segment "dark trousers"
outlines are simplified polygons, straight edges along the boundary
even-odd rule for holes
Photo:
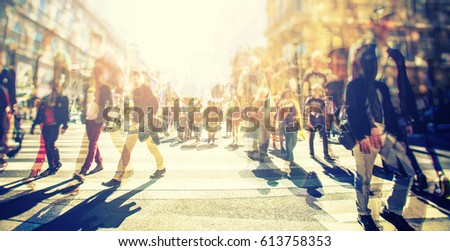
[[[48,163],[50,168],[56,169],[59,168],[60,162],[60,158],[59,151],[55,144],[58,138],[59,134],[59,125],[44,125],[42,128],[42,134],[44,139],[46,152]]]
[[[311,155],[314,155],[314,143],[315,133],[318,131],[320,135],[323,139],[323,148],[324,156],[328,156],[328,139],[326,133],[326,127],[321,125],[316,125],[310,132],[309,144],[310,152]]]
[[[81,170],[88,171],[95,157],[95,161],[98,165],[102,164],[102,159],[98,146],[98,140],[102,130],[102,127],[103,123],[98,123],[97,124],[95,120],[86,120],[86,132],[89,140],[88,153],[85,160]]]

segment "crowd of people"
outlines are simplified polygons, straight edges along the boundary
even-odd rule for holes
[[[115,175],[110,180],[101,184],[107,187],[119,187],[130,163],[131,152],[138,140],[145,143],[151,155],[155,158],[156,170],[149,178],[161,178],[166,172],[163,155],[158,148],[160,134],[167,136],[176,131],[178,141],[182,143],[193,138],[198,145],[207,133],[207,144],[215,144],[219,128],[223,123],[231,147],[238,147],[244,137],[252,142],[249,146],[248,157],[264,162],[268,161],[268,149],[272,139],[272,148],[280,150],[282,158],[291,166],[295,166],[295,148],[298,140],[306,140],[308,130],[310,158],[318,158],[314,149],[315,133],[319,133],[323,143],[323,156],[326,161],[335,161],[338,157],[334,155],[330,145],[333,133],[339,131],[339,121],[348,119],[354,139],[353,153],[356,165],[355,185],[358,220],[365,230],[379,230],[379,226],[373,221],[368,204],[371,180],[375,158],[380,154],[385,164],[398,169],[395,174],[393,190],[381,215],[399,230],[414,230],[403,217],[402,213],[413,178],[418,173],[411,160],[412,156],[405,140],[408,134],[412,134],[412,124],[418,117],[414,96],[406,74],[405,60],[400,51],[389,47],[387,43],[392,14],[389,9],[382,7],[374,11],[371,20],[374,38],[358,42],[349,52],[350,61],[348,79],[343,79],[342,74],[328,69],[325,64],[326,59],[321,51],[314,51],[311,55],[310,67],[300,79],[298,69],[291,67],[290,63],[281,59],[273,65],[263,65],[257,56],[249,56],[239,75],[221,96],[181,98],[167,85],[156,90],[136,72],[131,81],[133,86],[129,99],[122,99],[123,104],[132,104],[130,113],[126,111],[116,119],[122,123],[127,133]],[[105,168],[98,144],[99,136],[111,122],[103,112],[109,107],[126,107],[112,98],[119,88],[109,83],[112,75],[106,64],[99,59],[93,71],[94,84],[84,98],[83,119],[88,140],[88,151],[83,164],[72,176],[83,183],[87,175],[99,172]],[[62,166],[56,140],[68,129],[69,115],[69,99],[63,95],[61,85],[55,80],[50,94],[37,103],[37,112],[29,133],[34,134],[35,126],[39,125],[41,130],[41,141],[47,157],[48,168],[40,174],[40,169],[33,169],[29,177],[54,175]],[[1,118],[2,152],[0,156],[0,165],[6,166],[5,154],[8,148],[9,121],[14,113],[15,96],[11,83],[11,73],[2,73],[1,98]],[[192,107],[198,112],[190,113],[182,109],[179,113],[172,112],[176,102],[182,107]],[[336,81],[349,83],[337,93],[329,87]],[[163,129],[159,132],[152,131],[149,125],[155,122]],[[340,117],[335,111],[345,102],[349,109],[339,111]],[[389,67],[394,67],[397,71],[385,71]],[[202,113],[206,108],[212,112]],[[150,124],[149,117],[155,120]],[[90,169],[95,160],[96,166]],[[226,107],[227,113],[221,112]],[[336,95],[340,98],[331,98]]]

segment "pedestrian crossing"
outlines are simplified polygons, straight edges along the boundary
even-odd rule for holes
[[[250,150],[250,143],[243,141],[238,148],[228,146],[230,140],[217,135],[216,145],[211,146],[204,142],[195,146],[192,140],[182,144],[175,144],[168,138],[159,146],[167,169],[166,176],[158,180],[148,179],[155,170],[155,162],[144,144],[138,142],[132,153],[130,167],[133,175],[123,181],[122,185],[105,199],[106,204],[118,201],[140,204],[141,211],[124,221],[117,229],[130,230],[162,229],[179,230],[187,229],[192,230],[280,230],[362,230],[356,221],[355,191],[353,186],[354,162],[351,152],[338,145],[332,145],[335,155],[339,156],[339,168],[326,163],[321,164],[310,158],[306,140],[298,142],[294,155],[298,168],[291,168],[281,159],[276,156],[276,151],[269,149],[270,160],[263,163],[249,159],[245,150]],[[87,152],[87,143],[83,125],[73,125],[57,142],[63,166],[57,174],[25,184],[17,181],[27,176],[35,160],[39,144],[39,135],[26,135],[22,151],[15,159],[9,160],[9,166],[0,176],[0,207],[26,196],[39,199],[33,207],[27,208],[18,207],[20,212],[7,218],[0,218],[0,230],[31,230],[56,218],[72,209],[89,202],[106,190],[100,183],[112,178],[118,163],[122,146],[126,135],[122,133],[103,133],[99,140],[99,147],[104,161],[105,171],[88,176],[83,184],[71,179],[73,172],[81,167]],[[418,230],[450,230],[449,209],[411,193],[404,215]],[[370,199],[374,209],[381,208],[392,186],[392,182],[375,176],[373,182],[381,186],[382,196]],[[160,226],[153,223],[133,229],[141,218],[152,213],[159,216]],[[424,154],[418,154],[418,162],[425,167],[431,178],[432,174],[430,158]],[[374,219],[379,219],[385,230],[393,230],[393,226],[376,216],[380,210],[374,210]],[[316,153],[321,153],[321,142],[316,142]],[[181,222],[177,228],[170,215]],[[296,216],[289,220],[286,215]],[[53,188],[54,184],[63,184]],[[46,211],[55,211],[49,215]],[[440,152],[444,157],[447,152]]]

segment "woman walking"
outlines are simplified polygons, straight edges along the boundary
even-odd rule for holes
[[[280,109],[279,111],[280,131],[283,135],[285,139],[286,151],[286,156],[285,160],[289,161],[290,166],[295,165],[293,151],[296,145],[297,141],[298,130],[300,130],[300,110],[298,102],[293,98],[293,93],[291,89],[286,89],[283,93],[279,105]]]
[[[56,142],[60,134],[64,134],[68,127],[69,116],[68,99],[67,97],[61,95],[61,88],[58,84],[54,84],[51,94],[45,97],[40,104],[38,110],[36,117],[31,127],[30,134],[34,134],[34,127],[39,124],[43,124],[42,129],[42,133],[44,141],[48,164],[49,167],[40,176],[46,176],[55,174],[59,170],[61,166],[59,151],[56,145]]]
[[[92,163],[95,159],[96,164],[97,164],[95,168],[88,173],[93,174],[103,170],[102,158],[98,146],[98,140],[104,124],[103,113],[104,109],[113,103],[110,87],[106,84],[109,79],[109,71],[102,65],[98,65],[95,71],[95,89],[93,97],[93,100],[89,100],[87,107],[86,122],[85,120],[86,128],[86,132],[89,140],[88,151],[85,161],[79,173],[74,173],[74,178],[80,181],[84,181],[84,177],[87,175]]]

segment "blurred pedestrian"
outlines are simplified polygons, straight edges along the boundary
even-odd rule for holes
[[[311,86],[312,91],[312,95],[306,102],[306,111],[308,115],[308,121],[307,125],[310,132],[309,143],[310,154],[311,158],[315,158],[314,144],[315,134],[318,131],[323,141],[323,151],[325,160],[332,161],[336,160],[331,156],[329,155],[328,144],[328,139],[326,133],[326,118],[325,120],[326,112],[326,107],[323,94],[323,88],[321,84],[317,83]]]
[[[289,162],[290,166],[295,165],[294,160],[294,156],[293,152],[297,142],[298,131],[301,129],[300,122],[300,108],[298,103],[294,97],[294,92],[290,89],[286,89],[283,93],[279,105],[280,109],[279,112],[280,130],[283,134],[286,144],[286,153],[285,160]]]
[[[84,181],[85,176],[87,175],[92,163],[95,160],[97,166],[88,173],[93,174],[103,170],[103,160],[98,145],[98,140],[105,122],[103,115],[104,109],[113,105],[111,90],[108,84],[108,80],[110,80],[109,69],[99,63],[94,71],[95,81],[95,88],[93,98],[92,96],[87,105],[87,111],[85,125],[86,123],[86,132],[89,140],[88,151],[85,161],[79,172],[74,173],[74,178],[80,181]]]
[[[201,136],[203,128],[203,116],[201,112],[202,110],[202,101],[200,98],[196,98],[195,100],[195,104],[194,105],[199,112],[196,112],[194,115],[194,128],[193,128],[195,139],[195,143],[197,144],[201,142]]]
[[[231,133],[233,141],[232,140],[232,145],[238,145],[239,141],[240,128],[241,116],[241,108],[240,103],[236,95],[235,94],[230,102],[229,107],[229,108],[237,110],[238,111],[233,112],[231,116]]]
[[[149,84],[140,84],[137,80],[135,83],[135,87],[132,92],[134,108],[135,113],[126,115],[124,116],[133,115],[130,128],[128,129],[128,133],[125,141],[120,159],[114,177],[107,182],[103,182],[102,185],[108,187],[117,187],[121,185],[124,176],[127,168],[130,161],[131,153],[137,141],[145,142],[148,150],[153,156],[156,162],[156,171],[149,178],[160,178],[167,172],[163,162],[163,157],[157,147],[159,140],[158,132],[152,130],[156,128],[149,127],[151,122],[154,126],[154,121],[147,120],[151,118],[153,119],[157,113],[159,108],[158,98],[154,94]],[[140,113],[136,111],[142,111],[141,115]]]
[[[30,130],[30,134],[34,134],[34,129],[36,125],[43,124],[41,133],[42,133],[44,140],[48,164],[48,168],[40,176],[46,176],[55,174],[61,167],[59,151],[56,145],[56,142],[60,134],[64,134],[68,128],[69,116],[69,102],[67,97],[62,95],[62,89],[58,83],[54,82],[51,93],[42,100],[38,108],[38,112]]]
[[[7,153],[9,148],[8,143],[8,134],[10,126],[10,121],[12,118],[13,111],[8,90],[4,85],[0,84],[0,170],[2,170],[6,167],[8,163],[5,158],[5,154]]]
[[[410,231],[414,230],[402,216],[403,210],[406,203],[414,172],[411,162],[407,155],[405,144],[390,95],[389,89],[385,83],[376,79],[377,73],[377,57],[375,45],[365,45],[355,52],[355,59],[353,63],[353,70],[358,76],[348,83],[346,95],[347,112],[351,130],[357,141],[353,149],[357,173],[355,178],[356,202],[358,213],[358,221],[366,231],[378,231],[379,229],[373,219],[368,205],[370,194],[370,185],[376,156],[380,154],[383,160],[390,166],[396,169],[394,176],[394,186],[385,206],[379,215],[394,225],[400,231]]]

